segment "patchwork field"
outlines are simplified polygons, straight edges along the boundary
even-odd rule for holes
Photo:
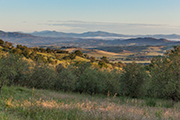
[[[93,49],[77,48],[72,48],[62,49],[67,51],[72,52],[76,50],[79,50],[86,54],[90,55],[88,56],[93,56],[97,59],[99,59],[103,56],[105,56],[107,57],[109,61],[114,62],[118,62],[120,61],[124,63],[129,63],[133,61],[136,61],[138,63],[149,63],[153,56],[163,55],[166,51],[167,50],[171,48],[171,46],[122,46],[118,47],[106,47]]]

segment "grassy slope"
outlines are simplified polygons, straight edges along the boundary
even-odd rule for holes
[[[166,50],[164,50],[165,46],[151,46],[144,49],[141,49],[142,46],[138,46],[136,50],[133,46],[132,50],[131,47],[127,48],[129,47],[125,48],[128,49],[123,51],[124,52],[117,53],[113,52],[109,52],[101,50],[93,49],[95,50],[89,49],[77,48],[73,48],[63,49],[68,51],[71,52],[72,52],[76,50],[80,50],[84,53],[88,54],[89,56],[93,56],[97,58],[98,59],[99,59],[103,56],[104,56],[108,57],[109,61],[113,61],[116,62],[121,61],[125,63],[133,62],[131,61],[125,61],[119,60],[119,58],[124,59],[128,57],[130,55],[146,52],[148,53],[144,54],[144,56],[154,56],[163,55]],[[148,63],[151,61],[137,61],[137,63]]]
[[[76,57],[73,61],[76,62],[77,61],[81,61],[90,62],[90,60],[88,60],[88,59],[77,56]],[[55,55],[51,53],[42,53],[38,52],[38,54],[41,54],[47,57],[51,57],[55,58]],[[57,64],[62,63],[72,62],[70,61],[72,60],[61,60],[55,59],[53,60],[57,60]],[[58,53],[56,54],[62,56],[59,58],[64,58],[62,57],[67,56],[70,54]]]
[[[17,120],[21,119],[38,120],[36,119],[43,120],[68,120],[66,119],[73,120],[91,120],[108,119],[106,120],[123,119],[129,120],[136,119],[149,119],[153,120],[160,119],[180,119],[180,103],[176,103],[174,108],[166,108],[171,106],[170,101],[160,100],[156,100],[156,106],[154,107],[146,106],[151,104],[154,102],[146,102],[145,100],[125,98],[126,97],[111,97],[99,95],[91,96],[85,94],[71,93],[58,92],[46,90],[41,90],[31,89],[20,87],[8,87],[4,86],[2,90],[2,97],[0,101],[0,119],[6,120]]]

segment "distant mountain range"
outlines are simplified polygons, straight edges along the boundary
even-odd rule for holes
[[[80,33],[82,34],[74,33],[67,33],[54,31],[50,31],[46,30],[48,31],[42,31],[38,32],[36,31],[32,33],[28,33],[35,36],[48,37],[74,37],[78,38],[85,37],[99,37],[97,36],[106,37],[125,37],[123,38],[127,37],[127,38],[131,37],[135,38],[133,37],[148,37],[159,38],[163,38],[172,40],[176,40],[179,39],[180,41],[180,35],[174,34],[165,35],[161,34],[149,35],[130,35],[118,34],[101,31],[91,32]]]
[[[124,39],[106,40],[102,39],[86,38],[86,39],[82,37],[91,37],[102,36],[111,37],[109,36],[117,37],[118,35],[122,37],[131,37],[129,36],[128,36],[104,32],[100,31],[94,32],[88,32],[80,34],[70,33],[61,33],[63,35],[60,37],[53,37],[48,36],[48,35],[53,33],[55,34],[60,32],[50,31],[34,32],[34,33],[33,34],[29,34],[16,32],[8,32],[0,31],[0,39],[3,39],[4,41],[8,41],[13,43],[14,45],[19,44],[25,45],[30,47],[33,46],[51,45],[60,46],[72,46],[85,48],[89,48],[107,46],[121,46],[125,45],[126,46],[130,46],[134,45],[135,46],[154,45],[175,45],[180,44],[180,41],[170,41],[166,39],[159,39],[151,37],[142,37],[134,38],[123,40]],[[35,33],[37,34],[42,33],[47,35],[47,36],[35,36]],[[79,34],[79,38],[77,37]],[[75,36],[76,34],[76,37],[72,37]],[[176,35],[177,37],[179,36],[177,35]]]
[[[28,33],[35,36],[50,37],[79,37],[77,38],[82,37],[95,37],[99,36],[106,37],[132,37],[128,35],[119,34],[111,33],[101,31],[91,32],[87,32],[79,34],[77,33],[67,33],[54,31],[50,31],[46,30],[48,31],[42,31],[38,32],[36,31],[32,33]]]

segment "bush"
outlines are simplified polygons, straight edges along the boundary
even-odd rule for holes
[[[67,91],[71,91],[75,90],[77,78],[75,74],[75,70],[74,66],[68,66],[68,68],[64,68],[62,65],[58,65],[57,69],[58,73],[58,77],[55,82],[54,86],[56,90],[64,90],[65,92]]]
[[[89,94],[92,95],[94,93],[95,94],[99,92],[101,88],[100,89],[101,82],[98,78],[97,72],[96,70],[89,67],[90,68],[86,68],[80,76],[78,80],[77,87],[76,87],[79,91],[80,93],[84,92]]]
[[[155,100],[151,98],[151,99],[146,100],[146,105],[151,107],[155,107],[156,105],[156,101]]]
[[[36,65],[29,77],[29,80],[27,85],[30,87],[32,87],[40,89],[53,89],[56,78],[56,73],[54,69],[48,66],[43,64],[44,65]]]
[[[154,61],[153,66],[151,69],[151,77],[152,75],[151,84],[151,89],[150,89],[152,97],[156,97],[160,98],[171,99],[174,101],[176,101],[180,100],[180,68],[179,70],[180,64],[180,57],[178,56],[174,56],[168,57],[168,58],[164,56],[165,57],[158,57],[154,58],[155,62]]]
[[[145,95],[147,90],[146,88],[147,88],[148,79],[148,75],[144,67],[140,65],[135,63],[135,62],[132,63],[127,65],[123,67],[123,72],[121,80],[121,89],[120,93],[123,95],[132,97],[133,98],[140,97]]]
[[[118,94],[120,94],[121,86],[120,87],[121,83],[120,84],[121,80],[120,82],[121,78],[121,73],[116,71],[117,70],[114,70],[110,72],[106,71],[103,71],[103,74],[106,74],[107,76],[105,80],[105,85],[106,85],[105,89],[105,93],[104,94],[110,93],[108,94],[113,95],[117,93]]]

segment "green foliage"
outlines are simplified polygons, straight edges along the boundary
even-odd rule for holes
[[[106,63],[107,62],[102,61],[98,61],[100,62],[98,63],[100,67],[101,68],[105,67],[106,69],[108,67]]]
[[[146,101],[146,105],[151,107],[155,107],[156,106],[156,102],[155,99],[149,98],[151,99],[147,99]]]
[[[55,85],[55,89],[58,90],[64,90],[65,92],[67,91],[71,91],[75,90],[76,85],[77,77],[75,74],[75,70],[74,66],[70,65],[70,66],[67,67],[69,68],[64,68],[63,66],[59,65],[57,69],[58,73],[58,78],[56,80]]]
[[[101,81],[98,80],[97,71],[95,69],[91,69],[90,67],[88,68],[86,68],[80,76],[78,80],[77,87],[77,88],[80,92],[84,92],[90,94],[91,96],[94,92],[95,94],[99,92],[98,88],[99,89],[100,89],[99,86],[101,85]]]
[[[4,44],[4,42],[1,38],[0,40],[0,46],[3,46]]]
[[[109,93],[110,95],[119,94],[121,89],[121,80],[122,74],[119,72],[115,70],[114,70],[110,72],[106,71],[102,71],[104,75],[105,77],[106,75],[106,78],[104,82],[105,82],[105,93],[103,94],[105,94]]]
[[[36,55],[37,55],[36,51],[32,51],[32,53],[28,56],[33,60],[35,60]]]
[[[46,50],[44,48],[41,48],[39,49],[43,54]]]
[[[11,53],[20,54],[22,53],[22,50],[18,48],[14,48],[16,49],[12,49],[11,52]]]
[[[23,51],[28,48],[27,46],[17,45],[16,49],[17,48],[18,48],[22,50]]]
[[[69,56],[70,59],[72,60],[76,58],[76,54],[74,53],[70,53]]]
[[[27,58],[29,58],[31,53],[31,50],[27,49],[24,49],[23,51],[23,55]]]
[[[101,59],[101,61],[106,62],[104,63],[109,63],[109,62],[106,56],[103,56]]]
[[[180,68],[179,70],[180,64],[180,59],[179,55],[170,55],[167,57],[157,57],[152,60],[153,67],[151,69],[151,74],[152,78],[151,83],[151,88],[150,90],[153,97],[157,97],[162,98],[171,99],[175,101],[176,101],[180,100],[180,87],[179,89],[180,83]]]
[[[147,82],[148,84],[148,73],[147,75],[146,71],[143,66],[140,65],[135,63],[135,62],[132,63],[127,65],[123,67],[123,72],[121,80],[121,92],[122,92],[121,94],[135,98],[133,97],[140,97],[145,95],[146,93],[147,84],[146,86]]]
[[[91,56],[90,60],[91,62],[95,62],[96,61],[95,57]]]
[[[20,57],[16,55],[11,54],[7,56],[2,56],[0,59],[0,91],[1,89],[4,84],[11,85],[17,85],[21,84],[26,77],[26,75],[29,71],[29,66],[26,61],[25,61]]]
[[[70,57],[68,56],[64,56],[63,59],[66,60],[70,60]]]
[[[49,48],[46,49],[47,53],[51,53],[51,49]]]
[[[82,56],[83,54],[80,50],[77,50],[73,52],[78,56]]]
[[[44,55],[38,54],[35,56],[35,60],[38,62],[48,63],[46,62],[48,62],[47,59],[46,59],[42,56]]]
[[[174,46],[174,49],[166,52],[165,56],[154,57],[151,62],[150,67],[151,65],[151,71],[150,71],[152,78],[151,83],[151,87],[150,91],[153,97],[163,98],[168,99],[173,99],[171,100],[176,101],[180,100],[180,68],[180,46]]]
[[[56,50],[56,53],[69,53],[69,51],[61,50],[57,49],[59,50]]]
[[[36,65],[29,77],[28,86],[31,87],[37,88],[40,89],[53,89],[54,83],[56,78],[56,74],[55,70],[54,70],[49,66],[43,64],[41,65]]]

